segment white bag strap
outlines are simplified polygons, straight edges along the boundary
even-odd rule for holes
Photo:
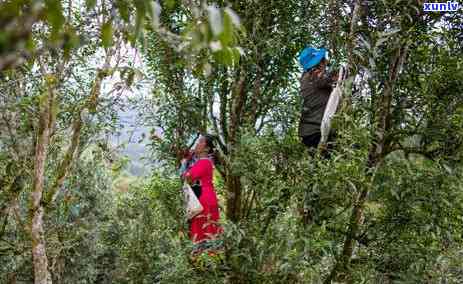
[[[324,114],[322,120],[320,129],[321,131],[321,135],[320,144],[326,144],[327,142],[330,131],[332,118],[336,112],[337,109],[342,96],[342,86],[344,81],[345,71],[344,66],[341,66],[338,75],[338,79],[335,87],[331,93],[327,104],[325,108]]]

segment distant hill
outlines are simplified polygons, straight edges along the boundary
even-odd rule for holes
[[[134,109],[127,109],[119,112],[120,121],[123,127],[119,131],[119,135],[114,135],[111,139],[111,144],[116,147],[119,146],[123,146],[120,154],[127,156],[130,160],[129,168],[128,169],[129,173],[135,176],[144,176],[149,174],[150,166],[143,158],[147,154],[146,143],[146,137],[144,140],[142,136],[149,137],[149,131],[151,130],[146,127],[142,126],[137,123],[137,116],[138,112]]]

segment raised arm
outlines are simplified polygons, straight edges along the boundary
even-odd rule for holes
[[[328,74],[322,75],[322,77],[317,80],[316,79],[316,83],[317,87],[323,89],[332,88],[333,84],[337,79],[337,73],[338,72],[334,71]]]

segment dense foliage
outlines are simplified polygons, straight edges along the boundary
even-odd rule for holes
[[[0,70],[0,283],[412,283],[463,283],[463,38],[461,13],[423,13],[422,1],[212,1],[40,1],[11,1],[0,2]],[[201,131],[217,135],[218,157],[214,180],[220,203],[225,251],[221,262],[205,256],[193,265],[189,256],[192,246],[187,236],[180,181],[175,170],[184,150]],[[304,45],[327,46],[333,70],[344,64],[349,75],[344,84],[342,109],[334,119],[336,142],[328,157],[318,152],[309,155],[297,134],[300,105],[297,54]],[[153,131],[139,142],[148,144],[145,155],[153,171],[147,176],[131,176],[127,170],[129,159],[110,138],[124,130],[119,115],[126,108],[137,114],[137,122]]]

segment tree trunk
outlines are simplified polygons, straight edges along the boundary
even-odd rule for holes
[[[246,92],[244,71],[242,69],[239,80],[235,82],[235,90],[233,90],[232,103],[230,106],[230,121],[228,135],[228,142],[229,164],[226,171],[227,175],[226,181],[227,195],[227,218],[234,222],[238,221],[241,215],[241,203],[242,187],[240,177],[233,173],[233,162],[236,154],[236,150],[239,146],[240,140],[240,129],[244,120],[243,115],[244,107],[246,103]]]
[[[50,206],[53,204],[56,199],[71,167],[72,161],[80,140],[80,135],[82,126],[82,122],[80,109],[77,114],[73,123],[73,129],[71,141],[71,144],[65,154],[63,159],[59,165],[59,168],[57,169],[58,173],[54,181],[52,186],[49,190],[46,196],[45,201],[45,205]]]
[[[50,272],[48,270],[48,260],[46,254],[46,247],[45,243],[43,219],[44,215],[44,208],[42,202],[42,198],[44,187],[44,183],[45,163],[47,155],[47,151],[50,137],[50,133],[54,123],[52,108],[54,97],[53,91],[49,91],[43,104],[40,117],[35,152],[33,187],[31,194],[31,209],[32,217],[31,224],[32,256],[34,272],[34,284],[47,284],[52,283]]]
[[[334,0],[330,0],[330,1],[328,5],[328,24],[329,38],[326,40],[329,40],[329,46],[330,50],[332,53],[332,58],[338,58],[338,54],[337,37],[339,35],[340,29],[341,16],[340,5],[341,5],[340,1]]]
[[[356,36],[358,22],[360,18],[361,11],[361,7],[360,0],[356,0],[354,6],[353,12],[352,13],[350,29],[346,43],[347,43],[348,61],[348,66],[347,70],[349,71],[352,69],[355,73],[356,69],[354,66],[354,60],[353,51],[356,45],[355,42],[355,34]]]
[[[101,86],[104,79],[112,74],[112,72],[108,71],[109,65],[109,61],[111,57],[111,53],[108,54],[110,55],[106,57],[104,68],[98,71],[92,86],[90,94],[85,105],[78,109],[75,114],[72,127],[71,143],[57,169],[57,174],[51,187],[48,191],[44,199],[45,205],[49,207],[53,205],[70,170],[74,157],[76,151],[79,145],[81,132],[83,126],[82,115],[83,110],[86,108],[93,113],[95,113],[101,92]]]
[[[241,184],[240,177],[229,174],[226,180],[226,187],[228,191],[227,200],[227,208],[226,212],[227,218],[233,222],[237,222],[240,218],[241,206],[241,188],[242,188]]]
[[[354,6],[352,14],[349,33],[346,40],[347,54],[347,64],[345,69],[347,73],[347,76],[354,76],[354,80],[357,73],[357,68],[354,62],[354,55],[353,51],[356,46],[355,36],[356,37],[358,23],[360,19],[361,11],[361,7],[360,0],[355,0]],[[343,99],[343,106],[348,109],[352,109],[352,96],[350,91],[349,93],[345,93],[345,97]]]
[[[370,183],[363,188],[353,207],[348,229],[344,243],[342,252],[325,283],[329,283],[338,276],[348,275],[350,262],[354,248],[354,242],[358,234],[363,216],[364,206],[367,200],[369,192],[373,186],[374,173],[384,157],[386,145],[386,137],[389,126],[390,112],[394,86],[406,56],[408,47],[403,45],[396,53],[390,64],[389,71],[389,77],[386,83],[379,105],[379,110],[376,119],[377,123],[375,129],[376,136],[370,147],[366,168],[367,175],[370,175]]]

